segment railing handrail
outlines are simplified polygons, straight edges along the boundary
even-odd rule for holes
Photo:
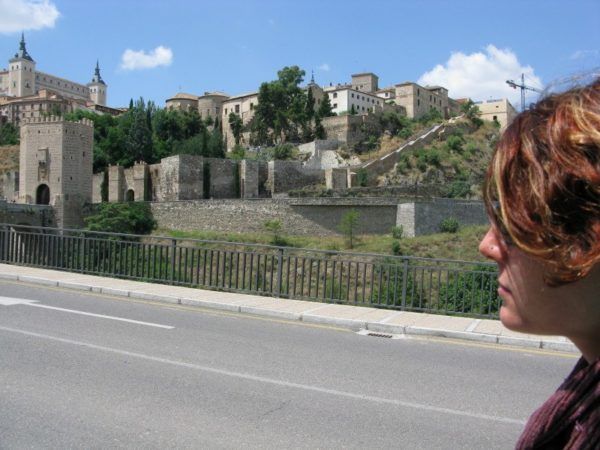
[[[309,252],[332,256],[338,255],[348,257],[363,257],[388,258],[399,261],[407,260],[416,261],[425,261],[439,263],[446,263],[467,264],[479,266],[493,267],[497,264],[481,261],[470,261],[454,259],[438,258],[430,258],[405,255],[392,255],[381,253],[355,252],[315,249],[300,247],[280,246],[232,241],[203,239],[154,235],[131,234],[101,231],[96,231],[84,229],[77,229],[21,225],[5,223],[0,223],[0,228],[10,227],[21,229],[45,230],[61,232],[80,233],[119,237],[153,239],[157,240],[180,241],[208,244],[219,244],[260,248],[274,250],[281,250],[291,252]]]

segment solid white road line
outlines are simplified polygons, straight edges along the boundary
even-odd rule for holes
[[[6,327],[0,327],[0,331],[4,331],[77,346],[114,354],[142,359],[144,360],[226,376],[234,378],[291,388],[365,401],[433,412],[496,422],[506,423],[521,426],[525,425],[525,420],[496,416],[446,408],[431,405],[360,394],[279,380],[245,373],[236,372],[174,360],[109,347],[78,341]]]
[[[53,310],[75,314],[99,318],[112,320],[141,325],[165,329],[173,329],[173,326],[164,325],[135,320],[112,316],[92,313],[82,311],[50,306],[41,304],[34,300],[23,299],[4,297],[0,297],[0,305],[6,306],[23,305],[40,308]]]

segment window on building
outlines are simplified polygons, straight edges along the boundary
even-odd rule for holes
[[[333,109],[337,108],[338,105],[336,104],[338,103],[334,103],[333,105]]]
[[[417,102],[417,106],[420,106],[420,101],[418,98]]]
[[[240,105],[235,105],[235,113],[239,113],[240,109]]]
[[[351,93],[351,97],[354,98],[354,93]]]
[[[417,96],[420,96],[420,89],[417,89]]]
[[[333,98],[337,98],[337,92],[334,92],[333,94]]]
[[[250,106],[250,110],[253,110],[254,109],[254,105],[251,101]]]

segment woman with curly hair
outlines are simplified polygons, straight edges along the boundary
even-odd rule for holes
[[[484,195],[491,226],[480,244],[480,252],[497,263],[499,271],[500,318],[505,327],[518,332],[567,336],[578,348],[583,356],[559,389],[531,416],[517,445],[521,449],[546,448],[600,449],[600,77],[588,85],[546,97],[528,110],[520,114],[507,129],[497,147],[489,167]]]

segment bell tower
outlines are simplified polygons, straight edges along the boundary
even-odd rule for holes
[[[107,92],[107,86],[100,74],[99,62],[97,61],[95,70],[94,75],[91,82],[87,84],[90,94],[90,100],[97,104],[102,106],[106,106]]]
[[[20,97],[32,95],[36,92],[35,79],[35,62],[26,50],[26,45],[23,32],[22,34],[19,50],[9,62],[9,67],[8,82],[9,80],[8,92],[9,96]]]

